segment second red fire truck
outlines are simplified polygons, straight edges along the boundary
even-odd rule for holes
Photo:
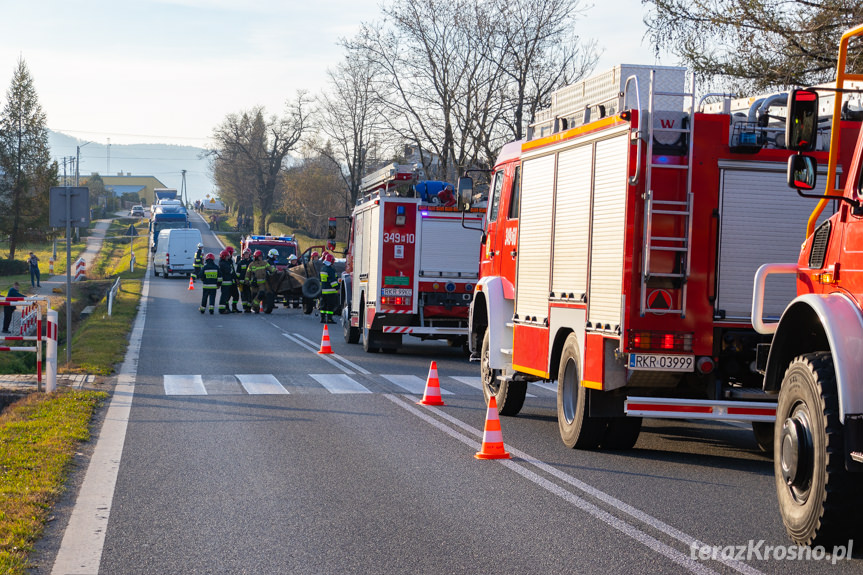
[[[486,399],[494,393],[501,414],[515,415],[521,410],[529,381],[557,381],[558,430],[567,447],[631,448],[639,435],[642,417],[751,421],[759,446],[771,451],[777,397],[763,391],[756,363],[756,347],[770,340],[751,328],[752,278],[760,265],[769,261],[795,261],[803,237],[794,223],[808,215],[806,203],[788,201],[785,175],[789,151],[783,148],[785,94],[741,101],[725,97],[715,104],[696,103],[691,77],[682,68],[621,66],[557,92],[525,140],[505,145],[491,176],[485,240],[470,316],[470,348],[478,360]],[[794,295],[794,280],[772,284],[764,303],[765,315],[777,318]],[[462,206],[468,205],[470,178],[459,183]],[[822,132],[816,156],[825,157],[827,134]],[[838,162],[847,169],[847,154]]]
[[[401,347],[403,335],[425,339],[445,339],[454,345],[466,345],[468,329],[468,311],[479,272],[479,250],[482,231],[482,215],[478,208],[464,217],[457,207],[447,205],[446,197],[422,195],[416,188],[424,179],[422,170],[416,166],[393,164],[364,177],[360,197],[352,213],[346,268],[342,281],[343,323],[345,341],[357,344],[361,338],[365,350],[392,352]]]

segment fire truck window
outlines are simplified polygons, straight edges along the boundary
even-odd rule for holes
[[[501,170],[495,174],[495,178],[493,184],[492,194],[490,208],[488,218],[488,222],[496,221],[501,195],[501,191],[503,180],[504,172]]]
[[[520,166],[516,166],[515,171],[510,198],[510,202],[508,215],[508,219],[517,219],[519,215],[520,193]]]

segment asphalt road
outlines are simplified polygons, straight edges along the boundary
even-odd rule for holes
[[[361,346],[344,344],[339,325],[330,332],[334,356],[318,355],[322,325],[299,310],[278,308],[270,315],[201,315],[197,311],[201,290],[187,291],[187,280],[150,277],[148,303],[127,426],[98,571],[103,574],[292,573],[862,573],[862,560],[787,560],[766,546],[789,546],[777,512],[770,460],[759,454],[748,426],[648,419],[635,449],[628,452],[581,452],[565,448],[557,435],[554,389],[534,386],[520,416],[502,419],[503,436],[512,461],[479,461],[472,456],[480,447],[485,413],[476,364],[470,364],[458,349],[419,340],[397,354],[364,354]],[[445,407],[416,406],[432,360],[437,362]],[[723,548],[710,559],[698,558],[701,544]],[[59,535],[42,552],[47,561],[58,553]],[[209,234],[206,249],[217,249]]]

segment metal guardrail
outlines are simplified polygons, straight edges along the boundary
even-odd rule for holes
[[[108,314],[110,317],[112,314],[113,301],[117,296],[121,283],[120,277],[118,277],[110,290],[109,289],[107,300],[108,300],[107,304]]]

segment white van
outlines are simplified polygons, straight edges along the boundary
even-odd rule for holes
[[[158,237],[157,250],[154,254],[153,267],[155,276],[163,275],[167,277],[174,274],[187,276],[194,271],[193,265],[197,244],[202,242],[201,232],[194,228],[161,229]]]

